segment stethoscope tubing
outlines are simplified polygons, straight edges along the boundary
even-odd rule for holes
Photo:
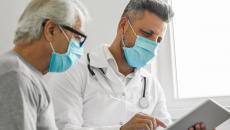
[[[147,83],[146,79],[147,81],[146,77],[144,77],[144,81],[143,92],[142,97],[140,98],[139,103],[141,108],[144,108],[148,107],[148,102],[149,101],[143,101],[147,103],[147,105],[145,106],[140,105],[144,103],[141,103],[142,100],[141,99],[145,99],[147,100],[146,97],[146,81]],[[88,62],[87,66],[88,70],[92,77],[96,78],[95,72],[93,70],[90,64],[90,57],[88,52],[87,54],[87,58]],[[105,74],[105,73],[103,69],[102,68],[98,68],[101,72],[104,76]]]

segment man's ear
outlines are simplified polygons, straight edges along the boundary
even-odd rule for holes
[[[46,40],[50,42],[53,42],[53,38],[57,31],[57,25],[53,22],[51,20],[47,20],[49,21],[45,21],[47,22],[45,23],[43,29],[44,27],[43,32],[43,34]]]
[[[118,27],[118,32],[122,33],[123,35],[125,33],[128,28],[128,19],[126,17],[122,17],[120,20]]]

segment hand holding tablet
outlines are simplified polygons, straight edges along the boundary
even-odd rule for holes
[[[169,127],[168,128],[167,130],[208,130],[212,130],[221,124],[225,121],[230,118],[230,112],[222,106],[210,99],[203,103],[195,109],[176,122]],[[206,128],[204,128],[202,129],[202,126]],[[197,129],[196,127],[197,125]]]

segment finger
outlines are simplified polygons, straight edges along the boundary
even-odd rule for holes
[[[148,125],[144,123],[138,123],[137,125],[136,123],[134,127],[136,127],[136,130],[153,130],[151,129],[150,129]]]
[[[206,130],[206,126],[202,121],[201,124],[201,130]]]
[[[137,117],[147,119],[151,119],[152,117],[146,114],[142,113],[137,113],[137,115],[136,113],[134,117]]]
[[[153,126],[155,126],[151,120],[146,120],[145,118],[145,121],[148,125],[151,130],[152,130],[156,127]]]
[[[154,123],[153,125],[152,120],[145,119],[137,118],[135,120],[134,119],[132,123],[143,123],[148,125],[151,130],[154,128]]]
[[[157,119],[155,119],[157,124],[157,126],[162,126],[160,127],[166,128],[167,127],[166,124],[161,121]]]
[[[135,115],[138,119],[139,118],[145,119],[152,120],[153,124],[155,121],[156,120],[152,117],[146,114],[142,113],[138,113]]]
[[[135,118],[140,118],[145,119],[152,120],[154,126],[156,127],[160,126],[164,128],[168,127],[165,125],[167,124],[165,124],[161,121],[150,116],[146,114],[142,113],[137,113],[135,116]]]
[[[131,119],[130,121],[137,121],[137,119],[143,119],[143,115],[142,117],[143,114],[139,113],[136,113]]]
[[[195,128],[191,127],[187,130],[195,130],[193,129]]]
[[[148,116],[148,114],[141,112],[137,113],[139,114]]]
[[[157,124],[156,120],[153,118],[152,121],[154,130],[155,129],[158,127]]]
[[[156,122],[154,118],[146,114],[142,113],[138,113],[133,117],[136,118],[142,119],[151,120],[154,126],[158,125],[154,122]]]
[[[195,130],[201,130],[200,125],[200,123],[196,123],[198,124],[195,124]]]

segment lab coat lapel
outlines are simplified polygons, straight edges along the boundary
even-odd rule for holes
[[[106,76],[113,85],[112,87],[114,88],[115,92],[123,92],[123,90],[125,87],[124,83],[122,83],[122,82],[119,78],[118,76],[111,67],[108,67],[107,69]]]
[[[102,68],[105,70],[105,75],[104,75],[101,73],[97,73],[98,77],[99,75],[98,79],[102,81],[98,81],[104,88],[108,89],[110,86],[110,90],[116,90],[112,93],[116,92],[116,93],[123,90],[119,87],[124,88],[124,85],[120,80],[118,76],[111,67],[112,66],[109,66],[108,62],[105,56],[104,47],[105,46],[103,46],[98,49],[100,50],[94,51],[96,52],[90,54],[90,61],[91,59],[90,65],[94,67],[95,69]],[[96,72],[99,70],[95,71]]]
[[[150,70],[150,72],[144,68],[139,68],[141,69],[136,69],[134,73],[134,76],[127,85],[127,86],[134,85],[140,85],[141,82],[142,84],[142,80],[144,77],[148,78],[152,77],[151,72]]]
[[[103,86],[103,90],[104,89],[106,93],[109,93],[109,95],[113,94],[114,92],[111,86],[111,84],[107,77],[102,73],[98,71],[100,69],[94,68],[97,69],[97,72],[95,71],[96,76],[98,80],[97,80],[101,86],[102,88]]]
[[[132,88],[134,85],[139,85],[141,81],[141,79],[142,79],[139,71],[135,72],[134,73],[134,77],[128,82],[127,86],[131,86],[132,84]]]

